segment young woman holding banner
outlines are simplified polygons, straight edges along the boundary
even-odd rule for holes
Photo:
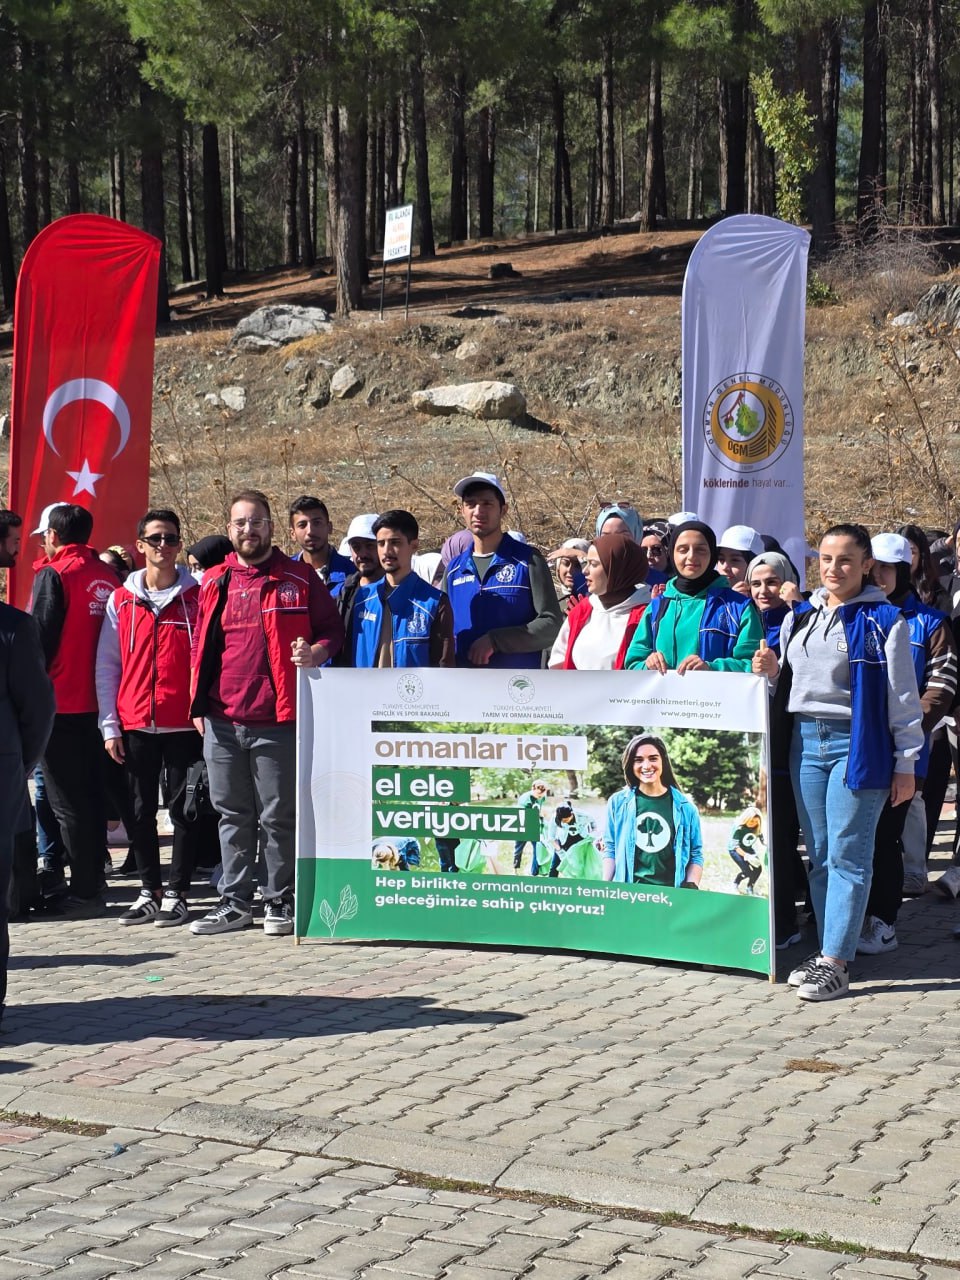
[[[868,579],[873,563],[869,533],[859,524],[837,524],[825,532],[819,550],[821,585],[806,604],[786,616],[781,629],[781,662],[765,644],[754,653],[752,670],[778,681],[773,714],[793,716],[788,763],[810,862],[810,886],[821,949],[788,975],[803,1000],[822,1001],[845,995],[849,988],[848,962],[854,957],[868,902],[876,827],[887,798],[894,807],[909,801],[914,792],[914,765],[923,745],[922,716],[907,624],[902,615]]]

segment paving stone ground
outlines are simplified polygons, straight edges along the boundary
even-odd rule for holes
[[[106,1138],[85,1139],[5,1125],[0,1132],[0,1280],[66,1267],[74,1280],[143,1271],[152,1275],[387,1277],[649,1277],[946,1276],[960,1259],[960,1019],[960,945],[951,938],[960,910],[929,895],[903,908],[896,953],[857,961],[853,998],[822,1005],[803,1004],[792,989],[750,976],[591,956],[408,945],[294,942],[253,931],[207,939],[181,929],[121,928],[114,917],[135,889],[113,882],[111,918],[15,924],[11,987],[0,1047],[0,1109],[113,1125]],[[742,1239],[743,1228],[796,1232],[912,1256],[889,1262]],[[717,1225],[716,1234],[618,1219],[616,1209],[642,1210]],[[487,1196],[404,1187],[401,1171],[480,1184]],[[604,1207],[581,1215],[522,1202],[534,1192]],[[783,957],[783,971],[805,953],[802,945]]]

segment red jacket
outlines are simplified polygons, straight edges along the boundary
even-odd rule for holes
[[[577,602],[571,610],[567,619],[569,625],[567,646],[563,663],[563,669],[575,669],[572,656],[575,640],[582,630],[589,624],[592,614],[591,598],[587,595]],[[626,628],[614,664],[613,670],[623,670],[626,651],[648,604],[644,603],[633,608],[628,616]]]
[[[276,697],[276,723],[293,722],[296,717],[297,668],[291,661],[292,644],[303,635],[313,643],[326,637],[314,636],[310,616],[310,592],[324,587],[311,565],[277,554],[260,584],[260,611],[272,683]],[[201,584],[198,628],[195,636],[191,684],[191,716],[207,715],[210,689],[217,674],[219,655],[217,636],[225,603],[231,567],[229,561],[207,571]],[[342,625],[334,606],[332,616],[337,628],[330,638],[331,653],[338,651],[343,639]]]
[[[143,595],[143,571],[136,572],[111,596],[97,654],[97,684],[101,723],[107,735],[113,729],[135,730],[153,728],[190,730],[190,670],[191,644],[198,617],[199,588],[185,567],[179,571],[179,590],[158,614]]]
[[[117,586],[117,577],[91,547],[81,544],[67,544],[57,549],[35,578],[31,608],[39,628],[48,672],[54,686],[57,714],[96,713],[98,704],[95,683],[95,664],[97,645],[107,602]]]

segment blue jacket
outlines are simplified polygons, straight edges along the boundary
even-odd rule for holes
[[[780,658],[780,633],[783,620],[792,607],[787,604],[782,604],[765,611],[759,611],[764,628],[764,637],[768,647]]]
[[[850,669],[851,713],[851,736],[844,783],[850,790],[873,789],[887,790],[891,784],[895,755],[895,745],[889,722],[887,658],[885,648],[891,628],[903,615],[897,606],[867,599],[840,605],[837,612],[844,630]],[[793,630],[788,643],[803,624],[803,618],[812,611],[812,606],[806,602],[797,606]]]
[[[331,594],[336,598],[346,578],[357,572],[356,566],[351,559],[340,554],[335,548],[331,547],[326,582]],[[292,559],[301,560],[305,558],[302,550]]]
[[[357,667],[375,667],[377,659],[377,651],[384,619],[383,605],[386,600],[392,624],[393,664],[394,668],[430,666],[430,640],[443,594],[412,571],[392,591],[384,578],[357,601],[353,617],[354,660]]]
[[[625,787],[608,798],[603,857],[614,859],[615,865],[613,880],[632,883],[636,848],[636,787]],[[685,879],[690,866],[703,865],[702,837],[699,813],[691,801],[675,788],[669,788],[673,804],[673,819],[675,830],[675,887],[679,887]]]
[[[525,625],[536,617],[530,578],[531,548],[504,534],[481,582],[471,549],[466,550],[450,562],[446,575],[446,590],[453,612],[457,666],[468,666],[467,654],[474,641],[495,629]],[[494,652],[489,661],[490,668],[541,668],[542,652],[535,652],[505,654]]]
[[[930,641],[934,633],[949,620],[946,614],[922,602],[911,591],[901,603],[900,607],[909,627],[911,640],[911,649],[919,692],[923,693],[926,683]],[[918,778],[925,778],[928,770],[930,747],[930,735],[925,733],[923,749],[916,763],[915,774]]]

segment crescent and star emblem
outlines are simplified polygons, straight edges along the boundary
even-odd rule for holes
[[[45,441],[56,455],[61,456],[54,439],[54,423],[57,416],[64,407],[79,401],[92,401],[103,405],[114,417],[119,427],[119,443],[110,460],[115,459],[127,446],[131,430],[131,419],[129,409],[120,393],[110,384],[99,379],[77,378],[61,384],[48,397],[43,411],[42,428]],[[88,459],[84,458],[79,471],[67,471],[67,475],[75,481],[74,498],[84,492],[96,497],[95,484],[106,474],[93,472]]]

